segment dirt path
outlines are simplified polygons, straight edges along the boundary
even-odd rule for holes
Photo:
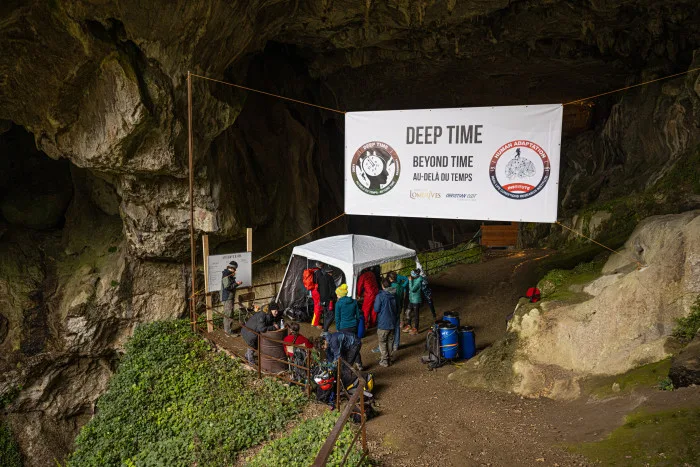
[[[626,414],[640,407],[652,410],[661,410],[689,404],[700,404],[700,388],[673,392],[651,391],[595,402],[584,399],[567,403],[541,399],[524,399],[516,395],[467,389],[446,378],[455,368],[448,366],[430,372],[419,360],[424,350],[425,331],[413,338],[402,333],[402,347],[397,355],[398,361],[388,369],[377,366],[378,355],[369,351],[375,344],[374,335],[365,339],[363,362],[376,376],[376,397],[380,404],[381,415],[367,423],[372,456],[386,465],[449,465],[460,466],[483,465],[588,465],[587,459],[566,452],[564,444],[598,440],[622,423]],[[538,259],[548,255],[547,251],[528,251],[488,258],[481,264],[457,266],[431,279],[438,315],[451,310],[459,311],[462,322],[475,327],[478,348],[483,348],[504,335],[506,318],[526,289],[534,283],[533,271]],[[433,320],[427,307],[421,315],[422,328],[426,328]]]
[[[433,321],[428,307],[423,307],[421,318],[422,332],[417,336],[402,335],[396,363],[387,369],[377,366],[379,355],[370,352],[377,345],[374,330],[365,338],[363,344],[363,364],[376,376],[375,395],[379,405],[379,416],[368,422],[368,437],[372,457],[387,466],[419,465],[462,466],[490,465],[499,466],[533,465],[540,466],[589,465],[587,459],[567,452],[565,444],[599,440],[623,423],[625,415],[639,409],[653,411],[700,405],[700,387],[671,392],[644,390],[601,401],[584,398],[571,402],[561,402],[544,399],[524,399],[517,395],[468,389],[446,378],[455,368],[449,365],[431,372],[419,360],[424,353],[425,331]],[[526,252],[501,253],[487,257],[483,263],[456,266],[430,279],[439,317],[446,311],[459,311],[462,323],[475,327],[478,350],[490,345],[505,334],[506,319],[525,290],[535,283],[534,271],[537,261],[551,253],[543,250],[531,250]],[[243,350],[240,338],[222,337],[227,347]],[[302,332],[309,337],[317,336],[320,332],[309,325],[302,325]]]

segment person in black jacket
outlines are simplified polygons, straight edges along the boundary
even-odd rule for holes
[[[279,309],[279,305],[275,302],[271,302],[269,306],[269,314],[262,311],[257,311],[245,324],[241,331],[242,337],[250,348],[246,351],[246,358],[251,364],[255,364],[255,351],[258,345],[258,337],[255,333],[263,333],[275,330],[280,329],[280,323],[281,317]]]
[[[328,329],[334,320],[333,304],[335,289],[335,283],[330,273],[330,268],[322,263],[318,262],[316,264],[319,269],[314,272],[314,281],[317,285],[320,298],[320,302],[323,312],[323,328],[324,332],[328,332]]]
[[[236,280],[236,274],[238,263],[232,260],[222,272],[221,290],[220,299],[224,306],[224,316],[223,320],[224,330],[225,334],[231,334],[231,330],[235,296],[237,288],[243,283]]]

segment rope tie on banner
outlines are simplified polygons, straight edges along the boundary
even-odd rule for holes
[[[632,260],[633,262],[637,264],[637,269],[643,268],[643,264],[634,258],[628,255],[624,255],[621,253],[608,247],[597,241],[587,236],[582,233],[572,229],[558,221],[556,221],[556,224],[584,238],[606,249],[615,254],[617,254]]]

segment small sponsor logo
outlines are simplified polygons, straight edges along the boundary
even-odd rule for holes
[[[436,199],[441,199],[442,196],[441,193],[430,191],[422,191],[410,190],[409,195],[411,199],[429,199],[427,200]]]
[[[449,199],[469,200],[472,201],[476,200],[478,194],[474,193],[447,193],[445,197]]]
[[[517,200],[526,199],[534,196],[543,190],[550,177],[551,167],[549,157],[542,147],[533,142],[525,140],[515,140],[505,144],[498,149],[492,158],[489,168],[489,176],[494,187],[500,194],[510,199]]]

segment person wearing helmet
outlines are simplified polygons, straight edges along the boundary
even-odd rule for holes
[[[222,272],[222,274],[220,298],[224,306],[224,316],[223,320],[224,330],[225,334],[231,334],[231,327],[233,320],[234,301],[237,288],[243,283],[236,280],[236,273],[238,265],[236,261],[231,261]]]

